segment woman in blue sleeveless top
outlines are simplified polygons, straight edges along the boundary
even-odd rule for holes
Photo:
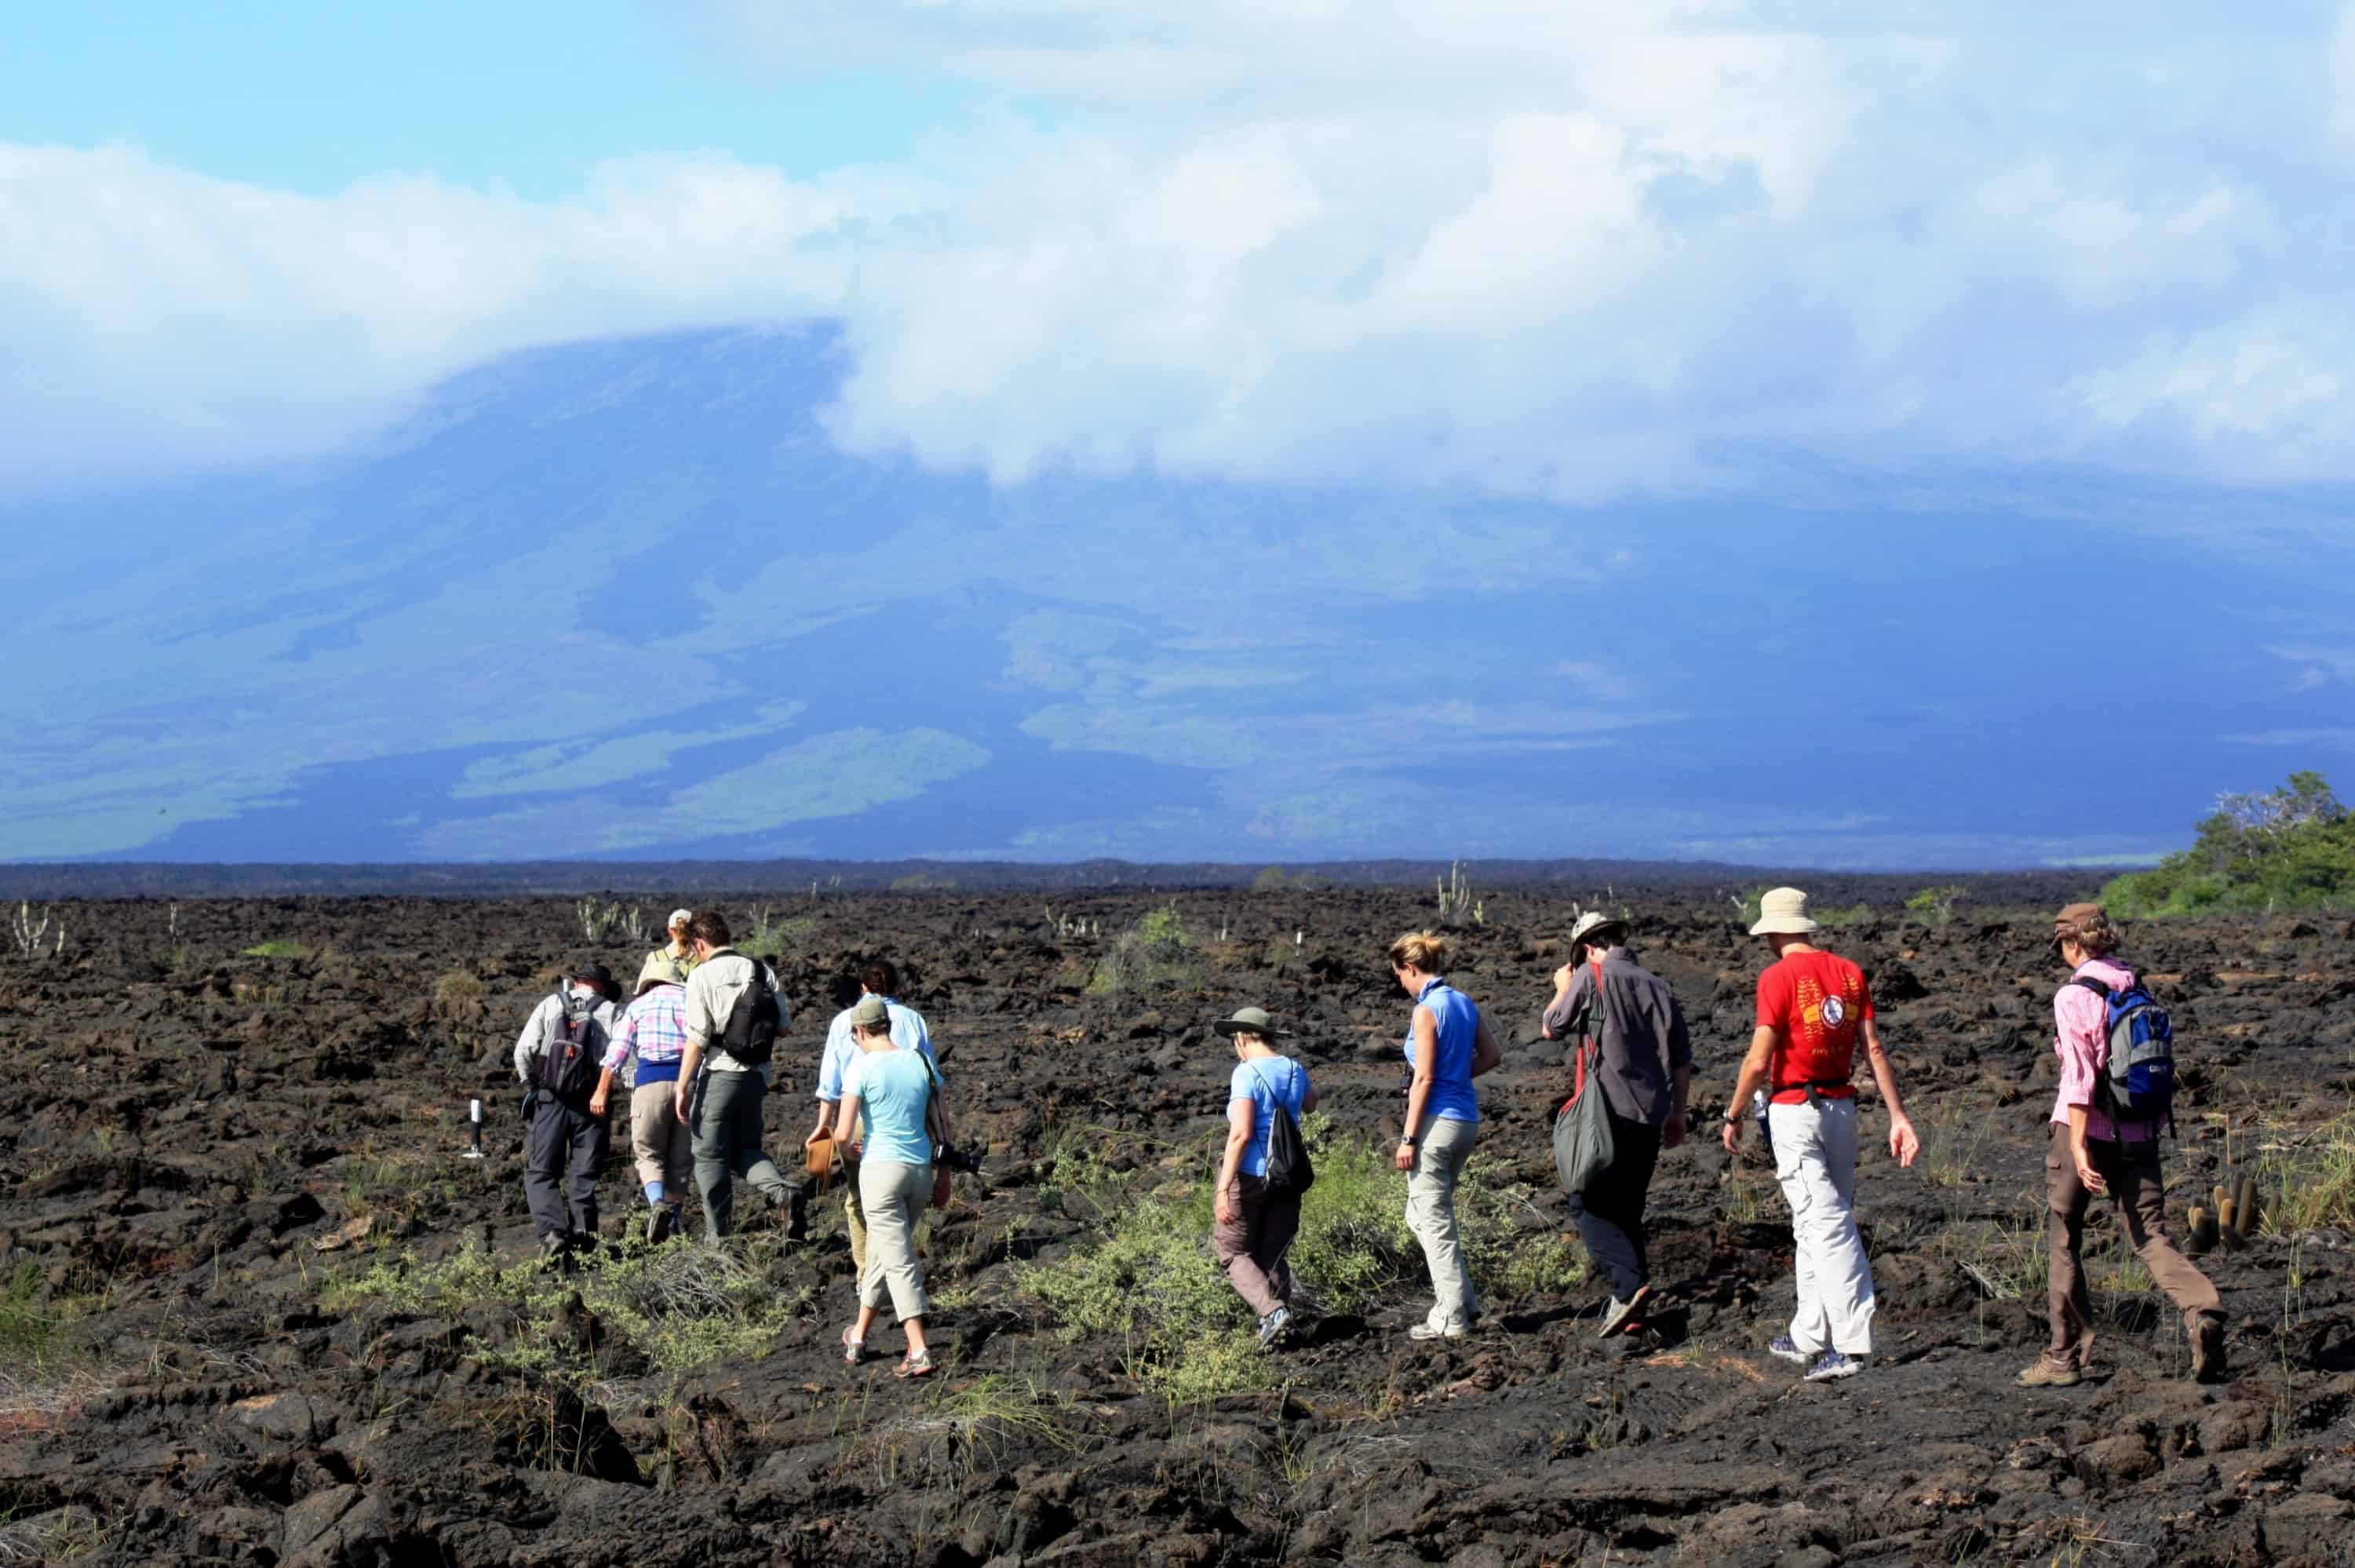
[[[1460,1172],[1477,1138],[1478,1109],[1473,1079],[1498,1066],[1502,1056],[1476,1005],[1444,980],[1447,943],[1438,933],[1426,931],[1403,934],[1389,948],[1389,962],[1402,988],[1415,999],[1403,1048],[1410,1071],[1403,1129],[1394,1163],[1410,1175],[1405,1219],[1423,1248],[1436,1299],[1425,1320],[1409,1330],[1416,1339],[1461,1339],[1481,1312],[1462,1245],[1454,1197]]]

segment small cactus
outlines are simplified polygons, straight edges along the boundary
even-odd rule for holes
[[[2238,1183],[2235,1198],[2236,1233],[2244,1240],[2254,1234],[2258,1227],[2258,1198],[2255,1179],[2253,1175],[2243,1175]]]
[[[2186,1250],[2189,1254],[2196,1257],[2205,1254],[2217,1244],[2220,1230],[2216,1211],[2209,1207],[2195,1205],[2189,1210],[2190,1233]]]

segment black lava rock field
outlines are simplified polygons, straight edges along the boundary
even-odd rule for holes
[[[1676,987],[1695,1035],[1697,1137],[1666,1157],[1652,1199],[1659,1311],[1633,1354],[1606,1355],[1593,1330],[1600,1302],[1552,1179],[1547,1127],[1569,1075],[1535,1022],[1577,908],[1566,891],[1487,893],[1457,930],[1452,974],[1508,1043],[1490,1078],[1464,1211],[1488,1316],[1461,1341],[1411,1341],[1429,1294],[1382,1152],[1394,1127],[1407,1005],[1380,958],[1391,936],[1436,920],[1428,891],[1285,888],[1273,891],[832,893],[723,904],[776,958],[795,1013],[767,1118],[773,1150],[797,1164],[823,1029],[869,956],[893,957],[933,1030],[956,1117],[986,1160],[925,1238],[939,1374],[914,1382],[840,1358],[854,1291],[839,1208],[822,1198],[805,1244],[762,1213],[729,1245],[646,1244],[622,1127],[604,1189],[607,1244],[568,1276],[539,1266],[523,1200],[512,1040],[567,956],[590,950],[627,977],[652,942],[617,922],[590,942],[574,900],[295,899],[72,901],[62,952],[0,961],[0,1559],[294,1565],[1097,1565],[2057,1563],[2085,1564],[2339,1563],[2355,1541],[2355,943],[2344,920],[2207,920],[2130,928],[2127,950],[2173,1010],[2187,1086],[2169,1160],[2170,1231],[2217,1187],[2254,1182],[2258,1213],[2204,1256],[2229,1310],[2230,1376],[2195,1386],[2179,1326],[2100,1210],[2086,1243],[2100,1327],[2097,1377],[2073,1389],[2020,1390],[2012,1380],[2044,1343],[2043,1147],[2054,1083],[2046,910],[1964,901],[1909,916],[1893,901],[1847,911],[1826,942],[1866,965],[1926,1150],[1911,1170],[1891,1163],[1870,1093],[1859,1200],[1880,1289],[1879,1356],[1861,1377],[1813,1386],[1764,1351],[1791,1308],[1791,1241],[1772,1173],[1708,1136],[1747,1040],[1763,950],[1722,889],[1623,890],[1643,959]],[[1324,1096],[1309,1130],[1321,1166],[1295,1262],[1315,1307],[1291,1343],[1259,1351],[1202,1236],[1231,1055],[1208,1024],[1244,1003],[1276,1011]],[[485,1158],[464,1158],[474,1098],[485,1103]]]

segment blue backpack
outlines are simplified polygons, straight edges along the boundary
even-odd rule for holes
[[[2095,1081],[2094,1105],[2115,1121],[2137,1123],[2171,1122],[2171,1105],[2176,1085],[2172,1028],[2169,1014],[2158,1004],[2137,976],[2126,988],[2114,990],[2101,979],[2090,976],[2075,977],[2072,983],[2101,995],[2106,1004],[2107,1061],[2105,1072]]]

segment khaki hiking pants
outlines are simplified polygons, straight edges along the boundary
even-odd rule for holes
[[[2087,1141],[2088,1160],[2109,1187],[2108,1196],[2131,1243],[2155,1284],[2182,1314],[2187,1332],[2196,1332],[2200,1314],[2222,1312],[2221,1297],[2213,1283],[2164,1235],[2164,1182],[2156,1136],[2143,1141]],[[2092,1314],[2081,1259],[2083,1230],[2093,1196],[2081,1183],[2071,1150],[2069,1127],[2053,1123],[2045,1162],[2049,1210],[2049,1308],[2051,1334],[2048,1355],[2057,1363],[2085,1371],[2093,1342]]]
[[[692,1136],[687,1125],[677,1116],[673,1097],[676,1083],[668,1081],[642,1084],[631,1092],[631,1142],[635,1173],[642,1187],[659,1180],[665,1184],[666,1202],[677,1204],[687,1197],[693,1170]]]
[[[1849,1356],[1870,1356],[1876,1296],[1869,1260],[1854,1215],[1855,1170],[1859,1146],[1859,1118],[1856,1100],[1826,1098],[1818,1104],[1771,1104],[1767,1115],[1777,1177],[1792,1213],[1797,1306],[1788,1331],[1795,1347],[1811,1355],[1831,1348]]]
[[[873,1160],[861,1161],[858,1180],[867,1229],[867,1257],[860,1269],[860,1304],[879,1310],[888,1303],[898,1321],[926,1316],[928,1309],[924,1273],[913,1252],[917,1221],[929,1203],[933,1183],[933,1167]]]
[[[1426,1121],[1409,1178],[1404,1221],[1422,1243],[1436,1299],[1426,1319],[1434,1328],[1468,1328],[1481,1310],[1462,1244],[1454,1197],[1460,1174],[1477,1139],[1477,1123],[1464,1120],[1433,1119]]]

